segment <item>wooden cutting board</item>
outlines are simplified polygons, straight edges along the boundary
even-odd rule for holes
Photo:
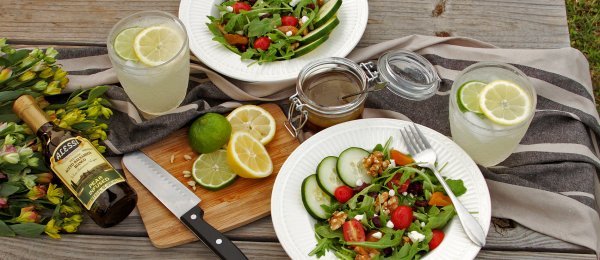
[[[286,117],[280,108],[275,104],[263,104],[262,107],[272,114],[276,122],[276,133],[274,138],[266,147],[274,166],[274,171],[271,176],[261,179],[252,179],[238,178],[232,185],[217,191],[210,191],[198,186],[195,192],[202,200],[199,204],[205,213],[204,218],[211,225],[222,232],[230,230],[252,222],[270,214],[270,201],[273,184],[279,170],[286,159],[300,143],[289,134],[284,125]],[[198,240],[179,220],[134,177],[123,167],[129,183],[136,191],[138,196],[137,206],[151,241],[153,245],[159,248],[167,248]],[[186,183],[194,178],[183,178],[183,171],[191,171],[193,163],[198,156],[188,144],[188,128],[178,130],[166,138],[141,150],[184,184],[191,189]],[[193,158],[187,161],[183,155],[189,155]],[[171,155],[175,155],[174,163],[170,163]]]

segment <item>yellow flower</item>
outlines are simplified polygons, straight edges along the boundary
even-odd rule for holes
[[[36,185],[38,186],[35,186],[27,193],[27,197],[31,200],[36,200],[45,196],[46,194],[46,187],[41,185]]]
[[[63,219],[62,229],[66,231],[66,232],[71,233],[76,232],[79,226],[83,219],[82,219],[81,215],[73,215],[73,216],[69,218],[69,217]]]
[[[61,202],[64,195],[62,188],[57,188],[57,185],[53,184],[50,184],[48,188],[47,193],[46,195],[48,200],[53,204],[57,205]]]
[[[55,95],[60,94],[62,90],[60,86],[59,85],[60,82],[58,81],[52,81],[43,92],[44,94],[49,95]]]
[[[60,226],[57,226],[55,220],[56,219],[51,219],[46,225],[44,229],[44,231],[47,235],[51,237],[51,238],[58,239],[60,238],[60,235],[58,233],[60,230]]]

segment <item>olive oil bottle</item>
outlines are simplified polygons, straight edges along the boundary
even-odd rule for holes
[[[60,128],[50,121],[43,110],[39,107],[32,96],[26,95],[20,97],[14,102],[13,110],[36,134],[42,143],[42,150],[46,163],[59,178],[62,182],[81,203],[95,223],[102,227],[109,227],[117,224],[129,215],[136,205],[137,199],[136,193],[127,183],[122,175],[114,169],[108,161],[94,147],[91,142],[76,132]]]

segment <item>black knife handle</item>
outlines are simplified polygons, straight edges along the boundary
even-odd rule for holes
[[[206,222],[203,218],[203,212],[201,208],[196,206],[191,209],[183,215],[182,215],[180,219],[196,236],[202,240],[205,245],[206,245],[222,259],[230,260],[247,259],[247,258],[235,244],[220,232]]]

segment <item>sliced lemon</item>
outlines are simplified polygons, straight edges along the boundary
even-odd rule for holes
[[[519,86],[511,82],[503,80],[496,80],[486,85],[482,90],[480,94],[479,105],[484,115],[493,122],[498,124],[510,126],[518,124],[526,120],[530,117],[532,108],[532,101],[529,95]]]
[[[221,149],[211,153],[205,154],[201,154],[194,163],[193,168],[192,175],[196,182],[203,187],[212,190],[216,190],[221,189],[231,184],[237,176],[230,168],[227,162],[227,152]]]
[[[479,103],[480,98],[479,98],[481,91],[486,85],[485,83],[477,81],[470,81],[465,83],[458,89],[457,98],[458,104],[465,110],[470,111],[476,113],[482,113]]]
[[[143,30],[143,28],[137,27],[133,27],[124,30],[119,33],[115,38],[113,45],[114,50],[118,56],[125,60],[130,60],[137,61],[138,59],[133,48],[133,43],[135,38],[139,32]]]
[[[150,66],[157,66],[166,62],[173,58],[178,52],[183,44],[183,37],[178,32],[171,28],[166,26],[162,26],[152,26],[144,29],[137,34],[133,43],[133,48],[136,55],[141,62]]]
[[[227,117],[232,127],[232,131],[246,131],[259,140],[264,146],[271,141],[275,135],[276,127],[275,121],[272,115],[264,109],[258,106],[252,105],[244,105],[233,110]]]
[[[273,170],[273,165],[271,159],[264,146],[260,142],[260,141],[247,132],[243,131],[237,131],[232,134],[227,149],[227,161],[233,172],[242,177],[249,178],[263,178],[269,176]]]

